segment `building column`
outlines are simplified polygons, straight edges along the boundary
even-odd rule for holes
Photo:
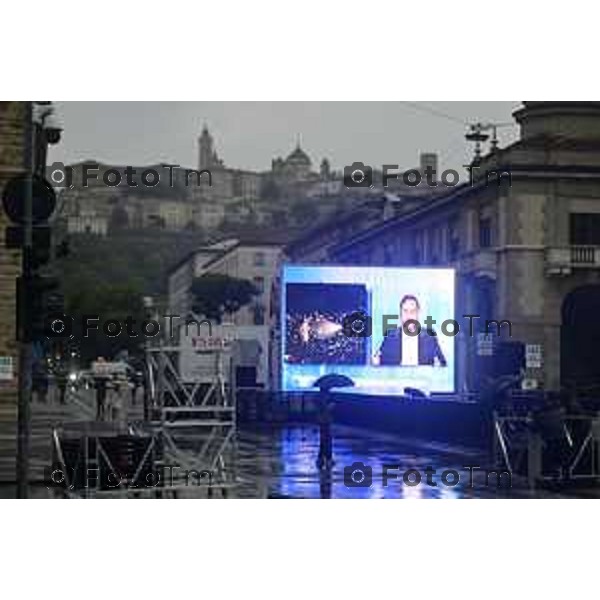
[[[16,279],[20,273],[20,252],[5,250],[5,234],[8,221],[4,211],[0,207],[0,435],[2,446],[0,450],[0,482],[15,481],[16,451],[18,376],[18,345],[15,338],[16,293]],[[23,172],[24,152],[24,142],[26,107],[25,102],[0,102],[0,193],[11,178]],[[7,370],[10,363],[14,368],[10,379]]]
[[[463,318],[463,315],[476,313],[476,299],[474,285],[469,276],[458,276],[457,283],[457,290],[456,319],[459,323],[460,327],[460,332],[456,339],[456,374],[457,392],[470,391],[474,391],[474,379],[476,339],[470,336],[469,319]]]

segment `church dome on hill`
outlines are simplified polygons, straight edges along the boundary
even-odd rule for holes
[[[296,164],[300,165],[301,164],[309,166],[311,163],[309,156],[302,150],[299,144],[298,144],[291,154],[285,159],[288,164]]]

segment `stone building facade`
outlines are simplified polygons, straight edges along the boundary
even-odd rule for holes
[[[170,270],[168,281],[169,314],[186,317],[190,313],[192,305],[191,288],[193,280],[206,274],[220,274],[251,281],[259,292],[250,305],[243,307],[226,319],[238,339],[254,342],[260,350],[260,356],[257,382],[266,387],[272,386],[270,365],[272,358],[272,316],[277,303],[274,293],[275,281],[279,271],[284,245],[276,240],[227,239],[211,245],[199,248],[186,257]]]
[[[272,224],[277,198],[302,198],[321,178],[331,176],[326,159],[321,167],[321,174],[312,171],[312,161],[298,145],[286,159],[278,158],[273,160],[271,170],[260,172],[228,167],[218,155],[213,137],[205,126],[198,140],[198,164],[195,170],[188,170],[183,167],[170,171],[165,164],[135,167],[137,182],[144,170],[151,169],[159,173],[162,182],[154,188],[126,186],[125,166],[101,164],[88,160],[72,165],[74,188],[62,191],[63,214],[68,232],[107,235],[115,225],[132,228],[147,228],[158,227],[171,230],[194,228],[210,231],[219,228],[224,222],[233,223]],[[90,179],[87,188],[81,186],[83,164],[97,163],[96,179]],[[102,183],[104,173],[116,169],[122,176],[121,183],[112,188]],[[208,171],[211,176],[208,186]]]

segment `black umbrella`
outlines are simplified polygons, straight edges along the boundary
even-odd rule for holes
[[[313,385],[313,387],[318,387],[321,392],[328,392],[335,388],[352,387],[355,385],[352,379],[344,375],[336,374],[328,374],[319,378]]]

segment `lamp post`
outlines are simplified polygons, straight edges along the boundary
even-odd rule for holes
[[[143,377],[143,417],[145,422],[149,421],[151,417],[151,409],[150,405],[154,398],[153,390],[150,389],[152,376],[151,370],[152,368],[149,353],[150,343],[148,339],[144,336],[144,358],[143,362],[144,366]],[[143,296],[143,304],[147,317],[152,316],[152,312],[154,308],[154,299],[150,296]]]

